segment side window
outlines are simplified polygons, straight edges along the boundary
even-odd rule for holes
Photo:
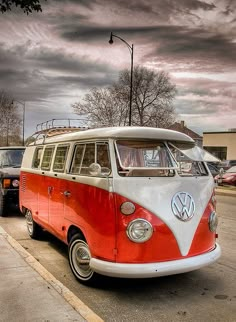
[[[43,147],[37,147],[35,151],[32,165],[32,168],[39,168],[40,164],[40,163],[42,156]]]
[[[75,148],[72,164],[70,172],[76,174],[91,176],[95,175],[96,176],[106,176],[110,174],[111,168],[109,156],[109,151],[107,143],[88,143],[86,144],[78,144]],[[90,167],[94,163],[97,163],[101,166],[100,173],[93,174]]]
[[[57,148],[56,152],[53,166],[53,170],[56,172],[64,172],[65,166],[67,155],[69,149],[69,145],[59,145]]]
[[[98,143],[97,146],[97,161],[96,161],[102,168],[106,168],[111,169],[110,161],[109,157],[108,148],[108,144],[104,143]]]
[[[85,147],[84,143],[79,145],[78,144],[75,148],[71,170],[70,172],[75,174],[79,174],[80,172],[81,166],[81,162],[82,160]]]
[[[90,175],[89,174],[88,167],[93,163],[95,162],[95,144],[93,143],[88,143],[90,144],[86,144],[85,151],[83,157],[81,168],[80,174]]]
[[[55,147],[53,146],[49,146],[45,148],[42,161],[41,169],[44,170],[50,170],[51,163],[54,150]]]

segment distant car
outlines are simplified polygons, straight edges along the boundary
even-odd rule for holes
[[[236,186],[236,166],[233,166],[225,172],[216,176],[215,179],[215,180],[219,185],[223,184],[227,185],[231,185]]]
[[[23,147],[0,147],[0,216],[6,215],[6,210],[9,206],[13,206],[18,207],[19,205],[19,177],[21,164],[25,148]]]
[[[227,170],[232,167],[235,166],[236,166],[236,160],[225,160],[227,161],[222,161],[222,162],[218,164],[218,167],[219,169],[222,168],[225,170]]]

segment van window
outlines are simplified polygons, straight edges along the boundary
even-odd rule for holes
[[[177,161],[179,166],[177,171],[180,176],[201,176],[208,175],[208,172],[205,165],[203,161],[199,161],[201,160],[201,155],[198,149],[192,148],[192,152],[191,149],[183,149],[181,150],[177,148],[173,145],[169,144],[170,149],[172,153]]]
[[[98,144],[97,145],[97,158],[96,162],[103,168],[107,168],[109,169],[111,168],[109,154],[108,144],[104,143],[100,143]]]
[[[88,175],[89,173],[88,169],[91,164],[96,162],[95,159],[95,143],[88,143],[90,144],[86,144],[84,153],[81,167],[80,174],[84,174]]]
[[[80,172],[81,166],[81,162],[82,160],[85,147],[85,145],[84,144],[80,144],[75,147],[75,149],[72,164],[71,170],[70,172],[75,174],[79,174]]]
[[[40,163],[42,156],[43,147],[37,147],[35,151],[32,165],[33,168],[39,168],[40,164]]]
[[[116,148],[118,167],[118,172],[120,175],[137,176],[174,176],[174,171],[177,167],[177,165],[165,143],[151,140],[149,141],[144,141],[127,140],[123,141],[116,141]]]
[[[45,148],[42,161],[41,169],[44,170],[50,170],[51,163],[54,150],[55,147],[53,146],[49,146]]]
[[[53,167],[53,171],[58,172],[64,172],[65,166],[67,155],[69,149],[69,145],[59,145],[57,148],[54,161]]]
[[[75,150],[72,162],[71,170],[70,172],[75,174],[88,175],[93,175],[91,172],[89,168],[92,164],[97,163],[100,165],[101,169],[101,176],[103,176],[107,175],[110,171],[111,167],[110,162],[108,144],[106,143],[89,143],[85,144],[78,144],[75,148]]]

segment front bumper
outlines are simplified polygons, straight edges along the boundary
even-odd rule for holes
[[[10,203],[17,204],[18,206],[19,202],[19,189],[5,189],[3,190],[4,202],[6,203]]]
[[[18,198],[19,194],[19,189],[3,189],[3,195],[10,198]]]
[[[212,251],[197,256],[171,261],[152,263],[138,264],[126,264],[103,261],[95,258],[90,259],[90,267],[96,272],[100,274],[113,277],[128,278],[148,278],[171,275],[192,271],[211,264],[215,262],[221,255],[221,249],[217,243],[215,247]]]

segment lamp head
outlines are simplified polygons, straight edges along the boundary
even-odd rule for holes
[[[110,37],[109,44],[113,44],[113,35],[111,31]]]

